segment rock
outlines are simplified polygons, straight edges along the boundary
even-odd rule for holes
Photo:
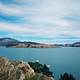
[[[42,74],[43,73],[35,73],[37,74],[28,80],[54,80],[54,78],[50,77],[47,76]]]
[[[29,63],[21,61],[11,61],[8,59],[4,57],[0,57],[0,80],[54,80],[52,78],[48,76],[41,73],[39,73],[35,72],[29,64]]]
[[[0,58],[0,80],[26,80],[35,75],[35,74],[34,70],[30,67],[28,63],[16,61],[13,62],[8,60],[7,58],[1,57]]]

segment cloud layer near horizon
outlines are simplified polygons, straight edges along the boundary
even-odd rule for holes
[[[46,0],[0,0],[0,37],[11,37],[16,38],[22,40],[28,40],[40,42],[51,43],[57,42],[61,43],[70,42],[79,41],[80,39],[80,7],[80,1],[78,0]]]

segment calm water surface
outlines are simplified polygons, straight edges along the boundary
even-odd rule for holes
[[[41,62],[39,63],[47,64],[51,65],[50,69],[52,70],[55,76],[55,80],[59,80],[59,75],[65,72],[67,72],[73,74],[76,79],[76,80],[80,80],[80,48],[42,48],[44,49],[36,48],[0,48],[0,56],[7,56],[9,59],[13,60],[17,60],[32,61],[38,60]]]

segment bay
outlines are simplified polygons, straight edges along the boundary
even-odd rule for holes
[[[51,71],[53,71],[55,79],[55,80],[59,80],[60,73],[61,74],[63,74],[65,72],[72,74],[76,79],[76,80],[80,80],[80,48],[73,47],[75,48],[67,47],[69,48],[65,47],[67,48],[0,48],[0,56],[3,56],[8,58],[12,60],[18,60],[29,61],[33,61],[38,60],[41,62],[39,63],[51,65],[50,66]]]

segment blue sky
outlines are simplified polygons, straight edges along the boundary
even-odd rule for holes
[[[70,43],[78,41],[80,41],[80,0],[0,0],[0,37],[10,37],[15,38],[22,41],[34,41],[44,43]]]

